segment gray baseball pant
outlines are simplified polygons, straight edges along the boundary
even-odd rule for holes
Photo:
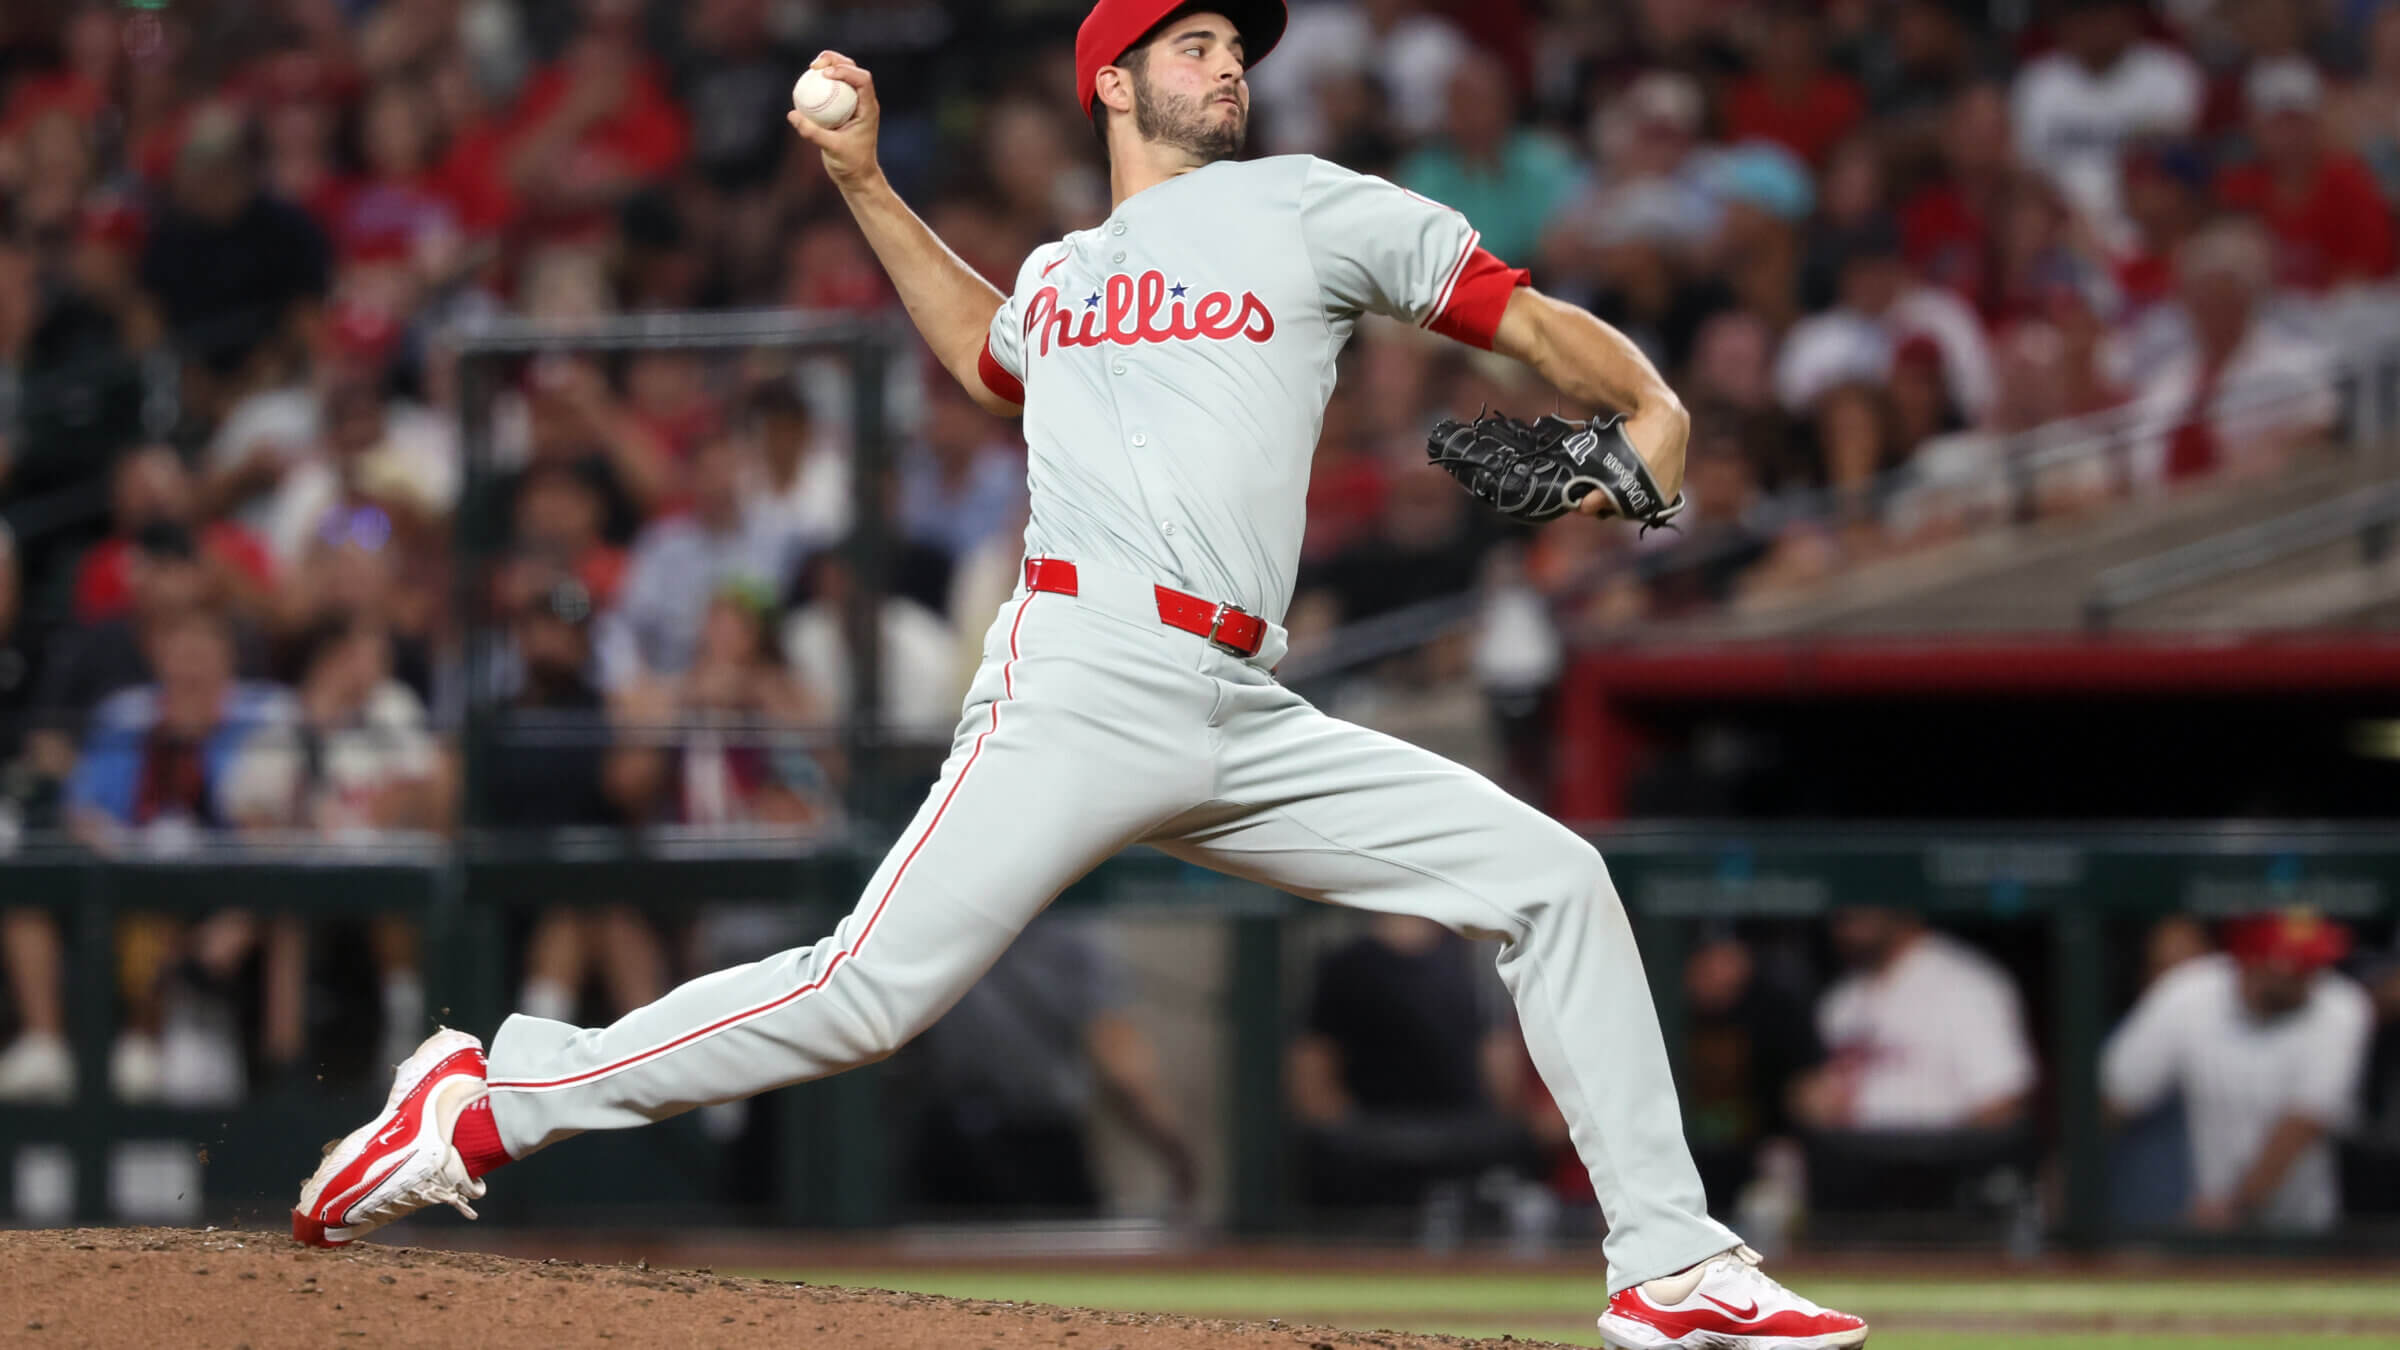
[[[1606,1217],[1610,1291],[1685,1268],[1739,1241],[1711,1217],[1685,1141],[1669,1063],[1628,919],[1599,855],[1582,839],[1473,772],[1420,748],[1322,714],[1269,675],[1284,646],[1280,630],[1248,661],[1159,622],[1148,581],[1082,565],[1079,596],[1019,592],[994,620],[941,777],[848,914],[822,942],[696,979],[601,1028],[512,1015],[494,1038],[488,1057],[493,1116],[510,1155],[520,1158],[581,1131],[632,1127],[886,1058],[940,1017],[1064,887],[1127,846],[1147,842],[1179,858],[1320,901],[1430,919],[1469,936],[1500,940],[1498,965],[1535,1065],[1562,1110]]]

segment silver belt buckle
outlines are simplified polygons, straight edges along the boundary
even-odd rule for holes
[[[1215,608],[1205,640],[1219,649],[1235,656],[1246,658],[1254,653],[1244,651],[1230,642],[1220,639],[1219,634],[1225,616],[1229,613],[1249,616],[1249,612],[1229,603],[1219,602]]]

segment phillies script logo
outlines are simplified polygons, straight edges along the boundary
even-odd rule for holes
[[[1225,341],[1240,337],[1259,344],[1273,337],[1275,326],[1271,313],[1254,292],[1244,291],[1238,300],[1225,290],[1211,291],[1193,298],[1181,282],[1169,287],[1162,272],[1152,269],[1135,276],[1114,273],[1105,280],[1105,296],[1097,292],[1062,307],[1057,286],[1046,286],[1034,294],[1024,317],[1025,336],[1030,346],[1040,330],[1039,354],[1047,355],[1054,341],[1061,347],[1090,347],[1108,343],[1127,345],[1203,339]]]

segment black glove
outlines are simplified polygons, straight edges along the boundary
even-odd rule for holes
[[[1545,415],[1530,423],[1499,413],[1485,413],[1470,424],[1447,418],[1434,427],[1428,439],[1429,460],[1456,478],[1473,496],[1512,518],[1532,523],[1547,522],[1574,509],[1588,491],[1599,491],[1609,500],[1614,515],[1639,522],[1645,530],[1668,525],[1687,505],[1682,493],[1667,503],[1646,464],[1624,434],[1622,414],[1584,423]]]

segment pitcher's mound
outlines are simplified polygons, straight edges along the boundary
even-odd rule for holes
[[[1219,1321],[800,1285],[687,1271],[526,1260],[364,1243],[335,1251],[304,1250],[279,1233],[131,1228],[0,1232],[0,1343],[63,1346],[168,1346],[223,1350],[352,1345],[474,1350],[508,1345],[898,1350],[1228,1350],[1369,1350],[1422,1350],[1501,1344],[1527,1350],[1538,1342],[1470,1342],[1448,1337]]]

